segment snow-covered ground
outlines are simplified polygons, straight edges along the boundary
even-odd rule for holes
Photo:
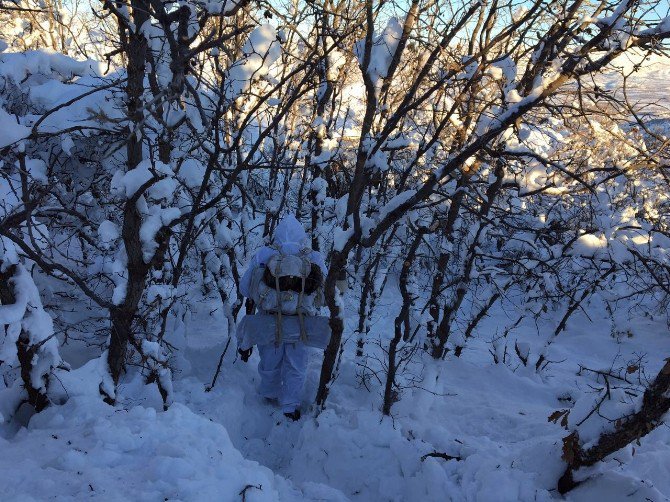
[[[382,385],[373,377],[360,384],[361,362],[355,360],[353,339],[347,343],[340,369],[325,410],[318,413],[312,406],[321,359],[317,352],[312,355],[304,404],[305,416],[297,424],[286,420],[279,409],[262,401],[255,393],[257,354],[246,364],[235,357],[234,342],[227,351],[219,378],[212,392],[206,392],[228,337],[214,303],[204,303],[186,327],[186,345],[180,352],[175,383],[175,404],[165,413],[155,385],[144,386],[139,378],[130,379],[120,388],[121,404],[113,409],[94,397],[96,360],[76,370],[63,383],[70,391],[70,400],[63,407],[53,407],[32,418],[21,430],[0,424],[0,500],[77,500],[91,497],[106,500],[422,500],[523,501],[560,499],[554,487],[564,467],[560,457],[564,428],[547,420],[555,410],[571,408],[576,415],[581,402],[589,402],[589,376],[577,374],[580,365],[602,370],[644,355],[648,374],[655,374],[667,352],[669,331],[663,320],[631,319],[630,336],[612,337],[610,324],[597,304],[589,306],[590,317],[576,316],[552,344],[546,358],[555,362],[539,374],[516,359],[509,364],[493,364],[490,342],[510,320],[502,310],[489,317],[459,359],[449,355],[442,363],[422,358],[411,368],[422,381],[404,391],[390,418],[380,413]],[[634,446],[626,448],[589,472],[593,477],[570,494],[568,500],[670,500],[670,431],[663,425]],[[367,367],[377,367],[374,358],[383,356],[371,341],[389,337],[399,298],[392,283],[381,300],[370,340]],[[563,312],[548,315],[537,326],[528,324],[509,335],[509,342],[527,343],[532,357]],[[458,460],[422,456],[434,452],[447,453]]]

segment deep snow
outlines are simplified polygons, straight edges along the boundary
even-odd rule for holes
[[[502,310],[489,317],[459,359],[452,356],[437,364],[425,358],[409,368],[423,380],[403,393],[390,418],[380,414],[382,385],[373,377],[360,384],[362,366],[375,367],[374,357],[381,355],[372,340],[389,336],[398,301],[391,283],[373,322],[367,363],[355,360],[353,338],[347,343],[338,376],[325,410],[319,413],[311,406],[318,381],[320,354],[315,350],[311,358],[302,421],[289,423],[278,408],[264,402],[255,394],[257,354],[246,364],[236,358],[233,342],[227,351],[219,378],[212,392],[206,392],[227,339],[224,321],[216,310],[216,304],[203,302],[186,325],[185,343],[178,357],[175,378],[175,404],[165,413],[155,385],[144,385],[138,377],[128,379],[119,390],[121,404],[115,409],[92,397],[96,360],[72,372],[62,384],[70,390],[70,401],[33,417],[28,426],[17,431],[0,424],[0,441],[0,500],[67,500],[91,497],[110,500],[240,500],[244,487],[246,500],[463,500],[482,501],[549,500],[559,497],[553,488],[564,467],[560,459],[563,428],[547,420],[552,411],[573,406],[564,399],[569,393],[572,403],[590,399],[588,375],[577,376],[579,364],[600,370],[645,353],[649,376],[659,368],[668,339],[667,325],[660,320],[636,319],[629,323],[632,336],[612,337],[610,324],[596,302],[588,308],[592,319],[577,315],[548,349],[548,360],[557,361],[540,374],[518,363],[493,365],[489,342],[510,321]],[[670,500],[670,431],[663,425],[636,445],[622,450],[591,470],[591,479],[570,494],[568,500]],[[562,313],[556,312],[537,325],[525,325],[509,335],[510,340],[528,344],[532,359]],[[455,460],[421,456],[438,451],[463,459]]]

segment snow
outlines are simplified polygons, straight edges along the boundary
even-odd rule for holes
[[[12,241],[5,237],[0,237],[0,256],[2,256],[2,262],[0,265],[0,271],[5,272],[9,266],[17,264],[20,262],[16,245]],[[2,186],[0,183],[0,187]],[[7,201],[5,198],[5,202]]]
[[[645,113],[655,117],[667,118],[667,108],[670,104],[670,88],[668,84],[670,77],[670,66],[665,56],[644,53],[638,50],[631,50],[621,55],[614,60],[604,74],[596,77],[596,82],[608,90],[614,91],[616,96],[621,96],[623,91],[621,71],[627,77],[626,96],[633,103],[654,103],[645,108]]]
[[[20,124],[16,117],[13,116],[8,113],[0,106],[0,148],[4,148],[13,144],[29,136],[31,132],[30,128]]]
[[[126,172],[118,171],[114,176],[111,187],[112,193],[118,196],[125,196],[127,199],[133,197],[141,187],[150,181],[154,176],[151,170],[154,166],[151,160],[148,159],[141,162],[133,169]],[[165,169],[169,170],[168,166],[158,162],[155,169],[159,171],[161,166]]]
[[[124,173],[123,171],[116,171],[111,181],[111,194],[119,198],[133,198],[142,187],[149,186],[145,189],[146,197],[139,197],[137,204],[142,217],[142,223],[140,229],[140,239],[142,243],[145,262],[149,263],[158,247],[155,237],[162,228],[181,216],[181,210],[177,207],[165,207],[160,204],[147,203],[147,199],[152,202],[172,202],[177,192],[179,183],[174,174],[171,167],[159,161],[144,160],[133,169]],[[111,240],[115,239],[113,232],[104,234]],[[112,229],[108,224],[103,231]]]
[[[298,486],[316,482],[337,490],[350,500],[463,500],[480,501],[555,500],[555,480],[562,474],[561,439],[566,433],[561,427],[546,420],[552,412],[566,406],[557,399],[579,381],[574,373],[578,363],[594,366],[608,365],[617,353],[631,354],[646,347],[647,352],[664,346],[664,334],[655,330],[653,322],[639,322],[635,337],[617,345],[601,321],[589,321],[584,317],[572,324],[565,337],[554,342],[548,355],[553,360],[564,360],[567,353],[579,358],[558,366],[545,377],[492,363],[484,336],[459,359],[451,357],[442,365],[427,365],[421,385],[404,390],[401,402],[395,404],[393,418],[382,418],[379,411],[379,388],[373,384],[369,393],[357,387],[353,341],[346,344],[342,366],[325,411],[312,411],[298,424],[284,422],[279,409],[265,403],[255,395],[257,355],[246,365],[227,353],[228,372],[210,394],[202,389],[216,366],[215,354],[222,350],[225,340],[215,333],[216,317],[207,316],[204,305],[190,338],[193,373],[184,380],[176,380],[175,399],[225,426],[234,444],[246,457],[259,461]],[[651,500],[664,500],[670,493],[666,463],[660,461],[670,448],[670,432],[661,427],[640,443],[631,464],[621,465],[614,461],[603,468],[604,477],[595,477],[569,495],[567,500],[584,500],[606,489],[608,480],[616,475],[621,491],[656,494]],[[392,328],[395,293],[387,293],[380,303],[389,305],[375,316],[371,339],[386,338]],[[304,408],[310,407],[318,379],[320,355],[316,351],[311,358]],[[532,351],[537,335],[530,324],[518,333],[522,352]],[[483,334],[506,322],[504,312],[498,311],[482,329]],[[436,451],[463,458],[459,461],[429,457],[422,461],[421,456]],[[595,335],[606,348],[599,353],[590,350]],[[347,304],[348,322],[353,321],[356,301]],[[631,500],[614,496],[611,500]]]
[[[128,273],[127,268],[127,256],[125,251],[125,247],[122,246],[117,252],[113,260],[109,265],[110,276],[115,285],[112,294],[112,303],[115,305],[120,305],[125,298],[127,290]]]
[[[117,410],[91,398],[74,397],[61,407],[53,407],[31,421],[30,426],[10,441],[0,439],[3,454],[0,460],[0,488],[7,499],[41,499],[48,494],[55,494],[59,500],[76,500],[87,497],[115,500],[167,500],[177,498],[184,501],[207,500],[239,501],[240,495],[248,486],[246,498],[251,501],[298,500],[316,500],[292,486],[290,482],[274,474],[267,468],[245,459],[233,446],[224,428],[194,413],[182,404],[176,403],[165,413],[158,413],[152,408],[136,406],[128,410]],[[40,452],[38,456],[25,456],[26,451]]]
[[[215,238],[216,238],[216,242],[221,248],[226,249],[230,248],[233,244],[233,239],[231,230],[222,221],[217,227]]]
[[[663,273],[670,261],[666,199],[653,169],[637,168],[632,149],[606,144],[593,152],[583,147],[606,133],[612,144],[630,133],[592,117],[572,135],[552,106],[519,121],[489,146],[510,154],[501,203],[485,217],[478,213],[497,177],[483,152],[467,152],[463,207],[451,239],[438,237],[455,199],[457,172],[396,224],[384,247],[353,248],[333,300],[344,323],[343,346],[324,409],[314,405],[323,351],[312,349],[300,422],[287,421],[279,408],[258,398],[257,351],[246,365],[237,356],[235,325],[245,310],[233,281],[246,266],[264,263],[281,248],[287,253],[307,252],[313,238],[321,244],[309,257],[325,270],[324,256],[344,249],[359,229],[363,238],[395,210],[415,199],[422,182],[460,153],[450,145],[451,125],[428,151],[426,125],[450,107],[467,78],[483,78],[476,105],[491,106],[470,130],[489,131],[544,96],[569,54],[559,54],[523,96],[515,86],[520,71],[512,58],[496,55],[464,55],[457,43],[441,53],[422,90],[461,62],[462,70],[435,103],[430,96],[391,132],[373,116],[373,131],[390,132],[379,146],[371,134],[359,142],[365,92],[359,74],[348,71],[352,54],[362,64],[363,42],[346,39],[329,53],[325,79],[337,86],[323,116],[314,117],[312,102],[325,90],[300,81],[300,72],[276,93],[268,90],[305,61],[301,27],[284,27],[276,19],[250,28],[237,58],[197,36],[187,52],[204,48],[186,79],[190,90],[173,96],[171,53],[162,25],[155,20],[128,29],[146,36],[151,52],[147,67],[169,98],[146,85],[144,123],[132,132],[142,139],[143,162],[127,170],[124,70],[103,77],[103,66],[44,50],[0,54],[0,147],[8,156],[0,162],[0,220],[20,212],[26,195],[40,194],[33,218],[3,231],[49,260],[69,268],[101,298],[125,309],[129,272],[124,240],[137,230],[149,271],[134,319],[128,366],[116,385],[108,370],[109,312],[76,289],[77,283],[26,258],[22,247],[0,236],[0,270],[12,271],[17,303],[0,305],[0,498],[11,500],[122,500],[545,501],[559,499],[555,483],[564,470],[562,439],[574,429],[588,447],[621,416],[638,409],[647,378],[658,371],[668,348],[667,299],[644,283],[651,274],[633,272],[638,252]],[[670,429],[663,426],[592,467],[575,472],[581,484],[565,500],[670,500]],[[427,227],[410,278],[412,339],[398,342],[400,367],[390,417],[381,413],[389,346],[401,302],[397,274],[414,231],[410,224]],[[436,362],[426,351],[427,293],[434,278],[434,256],[442,252],[450,254],[440,300],[449,301],[466,280],[467,295],[454,320],[444,359]],[[631,74],[629,90],[633,99],[658,100],[644,115],[667,123],[668,66],[654,56],[638,71],[635,57],[613,63]],[[402,21],[380,12],[367,73],[379,93],[402,32]],[[349,166],[362,153],[376,178],[361,191],[360,230],[347,213]],[[36,348],[27,379],[48,396],[53,404],[36,415],[27,403],[17,356],[18,339]],[[561,159],[583,161],[589,180],[624,169],[625,174],[589,191],[558,176]],[[199,34],[198,15],[229,15],[243,4],[235,0],[178,3],[189,8],[188,36]],[[568,304],[613,264],[621,268],[561,326]],[[613,16],[582,21],[616,24],[608,48],[626,47],[631,41],[620,3]],[[413,74],[404,59],[383,110],[391,116]],[[311,130],[322,143],[322,153],[310,161],[323,167],[324,176],[313,179],[304,163]],[[156,162],[156,140],[166,126],[175,127],[170,162]],[[502,296],[469,338],[464,327],[493,291]],[[371,280],[375,307],[362,303],[360,275],[378,257]],[[204,198],[187,243],[183,224],[199,192]],[[613,71],[595,79],[605,91],[621,88],[621,75]],[[466,107],[448,118],[455,129],[469,124]],[[123,206],[133,198],[140,221],[124,221]],[[480,254],[471,270],[464,265],[463,252],[471,245]],[[159,234],[171,225],[163,256],[156,260]],[[603,374],[610,371],[626,375],[606,390]],[[408,55],[425,42],[421,33],[412,33]],[[283,118],[285,98],[295,91],[301,95]],[[298,209],[301,222],[291,216],[274,228],[274,218]],[[264,127],[276,118],[275,132],[257,144]],[[525,16],[526,6],[512,6],[504,18]],[[27,188],[16,173],[24,165],[29,177]],[[221,130],[210,119],[222,105]],[[357,333],[359,308],[370,312]],[[315,227],[307,236],[312,210],[318,210]],[[100,391],[116,400],[113,407],[102,402]],[[256,164],[282,166],[268,174]],[[203,185],[210,153],[214,168]],[[150,374],[167,393],[165,404]],[[549,167],[535,157],[560,159]],[[423,157],[403,172],[419,149]],[[357,341],[364,342],[365,355],[356,355]],[[168,307],[165,326],[155,320]],[[217,385],[211,380],[220,360]],[[551,421],[558,410],[566,421]],[[214,147],[214,133],[225,143]],[[325,37],[326,52],[335,41]],[[638,287],[645,295],[628,296]],[[249,286],[243,275],[240,292]]]
[[[98,236],[100,239],[101,244],[104,248],[109,249],[112,244],[120,237],[120,232],[118,226],[114,223],[108,220],[103,220],[100,224],[98,228]]]
[[[380,35],[373,39],[367,72],[374,86],[379,90],[382,80],[387,78],[388,71],[397,47],[402,35],[403,28],[398,18],[392,17],[388,21],[386,26]],[[355,48],[355,52],[361,66],[363,65],[365,52],[365,40],[360,40]]]
[[[69,135],[65,135],[61,143],[62,150],[69,156],[73,155],[72,154],[72,150],[75,146],[74,142],[70,136]]]
[[[333,249],[338,251],[342,251],[349,240],[354,234],[354,230],[352,226],[349,226],[349,228],[345,229],[341,227],[334,228],[333,239]]]
[[[239,0],[218,0],[216,1],[205,2],[204,6],[208,13],[215,15],[225,15],[230,13],[239,5]]]
[[[29,375],[30,383],[33,388],[46,393],[46,379],[53,369],[61,363],[58,340],[52,336],[54,332],[53,321],[51,317],[43,308],[38,290],[29,272],[23,265],[19,263],[8,281],[13,292],[15,303],[0,305],[0,325],[4,326],[5,333],[0,342],[0,361],[11,367],[16,367],[18,363],[17,342],[21,337],[35,351],[31,364]],[[3,393],[6,389],[0,388],[0,401]]]
[[[46,164],[43,160],[39,159],[25,159],[25,163],[27,171],[31,178],[42,185],[46,185],[48,181],[47,174],[47,168]]]
[[[178,181],[171,174],[153,184],[148,190],[148,194],[150,198],[157,201],[164,200],[171,200],[177,191]]]
[[[148,42],[149,49],[151,50],[155,67],[156,79],[159,86],[163,88],[167,88],[173,79],[173,75],[170,68],[169,47],[164,33],[161,27],[150,19],[145,22],[139,29],[139,33],[143,35]]]
[[[204,178],[205,170],[205,166],[199,161],[195,159],[186,159],[182,164],[178,173],[177,177],[184,182],[187,187],[191,189],[196,189],[200,187]]]
[[[254,81],[267,76],[272,65],[281,56],[281,49],[275,28],[269,24],[263,24],[254,29],[249,36],[242,49],[244,57],[234,63],[228,71],[227,78],[226,97],[230,100],[234,100],[249,89]]]
[[[331,37],[326,37],[326,50],[330,50],[328,54],[328,63],[327,74],[326,76],[328,81],[332,82],[336,81],[340,73],[346,62],[346,54],[335,48],[335,43]]]
[[[148,214],[144,215],[139,234],[142,245],[143,256],[145,263],[149,263],[153,257],[158,247],[158,243],[154,239],[162,227],[169,225],[174,220],[181,216],[180,210],[174,207],[168,208],[164,208],[157,205],[151,207]]]
[[[379,219],[383,220],[386,216],[411,199],[417,194],[416,190],[407,190],[396,195],[390,200],[380,209],[379,214]]]
[[[592,234],[585,234],[580,236],[571,247],[570,252],[576,255],[588,257],[593,257],[607,249],[607,240],[605,236],[600,235],[600,236]]]
[[[91,60],[79,61],[57,52],[46,50],[35,50],[21,53],[13,53],[5,52],[0,54],[0,78],[10,78],[15,82],[23,82],[32,75],[40,74],[55,74],[64,79],[70,79],[75,76],[98,76],[103,74],[104,63]]]
[[[495,65],[492,65],[486,69],[485,73],[489,75],[493,80],[502,80],[503,76],[504,76],[503,71],[503,70]]]
[[[177,498],[181,500],[237,499],[245,485],[263,486],[247,492],[248,500],[384,500],[547,501],[556,499],[555,481],[562,474],[561,441],[566,431],[546,418],[557,409],[571,408],[570,420],[578,420],[593,400],[588,380],[575,374],[580,363],[595,368],[608,367],[615,356],[624,359],[642,351],[649,353],[652,373],[668,341],[658,321],[637,319],[632,337],[617,341],[611,337],[601,308],[594,304],[590,309],[591,320],[579,315],[550,347],[547,358],[560,362],[542,375],[515,365],[494,364],[488,352],[488,336],[509,321],[503,308],[493,313],[460,358],[450,357],[437,365],[428,358],[420,360],[422,383],[404,389],[391,417],[383,418],[379,412],[381,387],[369,382],[369,392],[358,385],[353,341],[346,343],[338,379],[333,385],[327,408],[319,413],[311,407],[318,379],[320,352],[312,352],[303,407],[305,417],[298,423],[284,421],[281,411],[257,397],[256,353],[246,365],[230,350],[225,354],[222,374],[212,392],[205,392],[227,339],[224,317],[216,302],[197,305],[189,322],[189,333],[181,354],[188,362],[174,380],[174,402],[166,413],[154,386],[147,386],[132,372],[119,387],[117,409],[101,403],[97,393],[106,354],[78,369],[58,374],[70,398],[65,405],[52,407],[31,419],[27,428],[1,438],[0,487],[9,498],[43,498],[47,493],[65,500],[89,496],[143,499]],[[630,447],[596,468],[599,473],[570,494],[566,500],[594,500],[606,493],[612,501],[628,500],[631,492],[661,501],[670,495],[669,471],[665,461],[670,443],[670,431],[662,426],[640,441],[633,456]],[[398,292],[387,289],[373,320],[367,346],[390,336]],[[539,354],[538,336],[554,322],[559,312],[545,316],[537,328],[530,321],[518,331],[514,342],[531,361]],[[348,327],[355,321],[356,296],[344,303]],[[462,460],[421,457],[432,452],[446,453]],[[574,405],[558,400],[569,393]],[[586,439],[596,431],[580,430]],[[161,357],[160,347],[148,353]],[[22,482],[29,471],[33,482]],[[40,450],[40,456],[24,453]]]
[[[16,99],[24,100],[42,111],[52,110],[49,115],[45,116],[35,132],[52,133],[72,127],[82,129],[78,134],[86,134],[89,127],[99,128],[102,117],[114,120],[123,120],[123,112],[117,107],[111,91],[105,88],[95,89],[105,83],[103,76],[105,64],[89,60],[77,60],[56,52],[45,50],[36,50],[20,53],[0,52],[0,81],[4,85],[11,84],[15,90],[14,94]],[[0,106],[0,145],[6,146],[28,136],[32,132],[32,128],[39,116],[27,114],[18,121]],[[71,136],[63,136],[63,150],[69,154],[71,147],[68,140]],[[68,102],[72,102],[69,106],[56,109]],[[110,73],[109,78],[122,77]]]
[[[326,198],[327,188],[327,184],[326,180],[320,177],[317,177],[312,180],[310,187],[310,191],[315,194],[315,199],[317,203],[323,203]]]

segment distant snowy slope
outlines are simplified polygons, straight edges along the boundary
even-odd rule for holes
[[[608,89],[612,90],[616,89],[618,93],[623,93],[623,80],[621,74],[617,69],[622,69],[625,75],[630,75],[627,80],[625,92],[631,102],[641,104],[653,103],[657,105],[646,111],[660,118],[670,118],[670,58],[654,55],[644,58],[638,53],[630,53],[618,57],[613,64],[614,70],[606,73],[601,78],[600,83]]]

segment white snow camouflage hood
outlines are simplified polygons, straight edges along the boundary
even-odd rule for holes
[[[284,216],[275,229],[273,239],[273,244],[280,250],[282,254],[291,255],[299,254],[304,249],[309,247],[308,237],[304,229],[298,220],[291,214]]]

